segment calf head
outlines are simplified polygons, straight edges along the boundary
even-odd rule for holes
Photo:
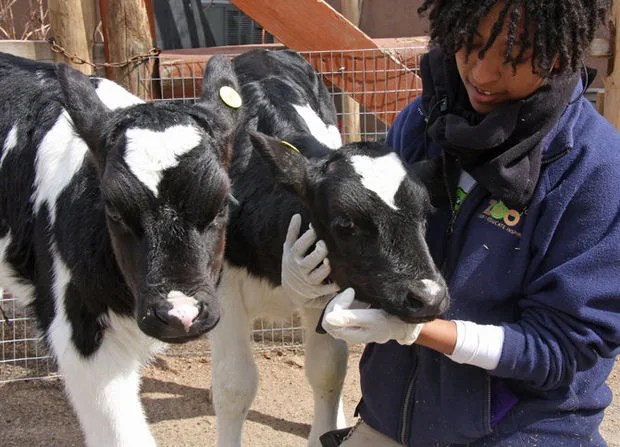
[[[110,110],[101,102],[88,78],[64,65],[59,66],[57,73],[65,99],[64,104],[78,134],[87,144],[99,177],[100,187],[99,211],[105,220],[116,263],[134,298],[133,306],[137,323],[145,334],[167,342],[181,342],[197,337],[214,327],[219,320],[220,312],[215,292],[223,258],[230,186],[227,172],[230,159],[231,136],[235,121],[236,110],[223,102],[217,92],[222,87],[237,88],[237,82],[230,63],[225,58],[213,58],[205,74],[202,99],[195,105],[160,103],[141,103],[122,109]]]
[[[383,309],[407,322],[420,322],[434,318],[446,310],[449,300],[445,282],[431,258],[425,239],[426,215],[432,208],[425,182],[433,178],[431,165],[420,165],[407,169],[397,156],[386,147],[376,143],[358,143],[346,145],[324,157],[317,159],[308,159],[283,142],[259,133],[252,133],[251,138],[254,146],[270,164],[279,182],[291,188],[299,197],[309,213],[312,224],[319,238],[325,241],[328,248],[332,279],[342,287],[355,287],[357,299]]]

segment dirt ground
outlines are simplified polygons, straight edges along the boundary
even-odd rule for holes
[[[215,446],[215,418],[210,396],[210,359],[197,356],[177,356],[168,354],[159,357],[155,363],[145,369],[142,393],[143,403],[153,431],[160,447]],[[312,406],[311,391],[304,377],[302,353],[288,350],[257,352],[255,356],[261,378],[259,389],[245,426],[243,444],[250,447],[303,446],[310,429]],[[0,384],[0,445],[7,447],[40,446],[82,446],[82,439],[77,422],[63,394],[60,380],[48,379]],[[602,430],[610,447],[620,447],[620,360],[610,378],[610,384],[614,392],[614,404],[607,411]],[[349,372],[345,384],[345,412],[350,421],[359,396],[359,377],[356,369],[362,349],[354,349],[351,354]]]

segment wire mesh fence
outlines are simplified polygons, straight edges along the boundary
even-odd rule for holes
[[[28,312],[18,302],[17,298],[7,291],[0,289],[0,382],[50,377],[56,375],[54,362],[36,330],[34,320]]]
[[[421,81],[418,75],[420,55],[426,50],[425,41],[421,40],[415,45],[402,48],[390,48],[358,50],[299,52],[321,75],[332,96],[338,112],[338,120],[344,143],[362,140],[380,141],[384,138],[388,127],[402,108],[421,93]],[[142,74],[139,84],[140,91],[139,96],[157,101],[196,101],[200,95],[203,72],[210,54],[166,53],[158,57],[157,68],[153,70],[147,67]],[[233,57],[240,52],[231,53],[227,56]],[[248,46],[244,50],[254,48]]]
[[[418,76],[419,59],[425,48],[424,42],[403,48],[375,49],[347,51],[322,51],[301,53],[321,75],[336,105],[338,123],[344,142],[364,140],[380,141],[385,138],[388,128],[401,108],[421,93],[421,82]],[[55,365],[36,329],[33,318],[26,309],[20,308],[18,301],[8,290],[0,298],[0,383],[57,376]],[[140,96],[146,100],[195,102],[200,97],[202,76],[210,54],[186,54],[170,52],[144,63],[140,68]],[[296,348],[303,344],[303,331],[299,315],[293,314],[287,320],[274,322],[264,319],[255,321],[251,335],[256,350]],[[167,353],[182,356],[207,356],[210,348],[204,336],[201,340],[171,347]],[[232,58],[242,50],[225,53]]]

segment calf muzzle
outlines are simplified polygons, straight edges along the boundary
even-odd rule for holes
[[[431,320],[437,317],[447,310],[449,303],[449,294],[444,280],[433,280],[425,279],[415,282],[405,293],[405,298],[401,309],[394,309],[392,313],[396,315],[404,321],[410,323],[417,323]]]
[[[219,308],[215,303],[214,296],[208,300],[191,297],[177,291],[171,291],[165,299],[159,299],[147,306],[143,314],[138,316],[138,324],[141,330],[148,335],[168,343],[182,343],[197,338],[212,329],[219,322]]]

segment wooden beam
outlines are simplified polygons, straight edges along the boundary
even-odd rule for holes
[[[371,49],[371,39],[323,0],[232,0],[230,1],[247,15],[257,22],[288,47],[292,49],[301,51]]]
[[[620,131],[620,52],[617,50],[620,49],[620,33],[617,32],[617,27],[620,26],[620,1],[613,2],[612,11],[610,19],[610,32],[611,54],[607,76],[604,79],[605,90],[604,101],[604,115],[613,126]]]
[[[48,0],[48,11],[51,30],[57,45],[65,49],[67,53],[77,56],[91,63],[93,62],[93,55],[94,33],[96,25],[96,12],[94,0]],[[93,74],[93,68],[87,64],[77,64],[63,54],[56,53],[55,61],[67,63],[86,74]]]
[[[124,63],[136,57],[147,55],[154,46],[154,37],[152,33],[150,0],[99,0],[100,9],[105,46],[105,55],[107,63]],[[133,93],[145,99],[152,98],[151,76],[154,66],[154,61],[147,60],[129,63],[118,67],[108,67],[107,76],[120,84]]]
[[[318,71],[332,73],[328,80],[354,99],[388,125],[392,123],[396,115],[412,98],[399,89],[414,85],[422,85],[419,77],[392,52],[383,50],[376,43],[323,0],[230,0],[240,9],[272,34],[287,47],[302,52],[310,52],[308,59]]]

